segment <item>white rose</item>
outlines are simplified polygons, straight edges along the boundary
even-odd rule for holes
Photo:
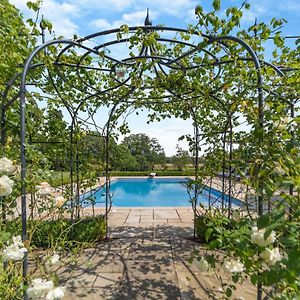
[[[226,261],[223,266],[224,270],[229,273],[239,273],[244,271],[245,269],[243,264],[238,260],[235,260],[231,259],[233,260]]]
[[[286,174],[285,171],[280,164],[280,163],[277,162],[275,165],[274,169],[274,173],[275,172],[280,175],[284,175]]]
[[[4,157],[0,159],[0,174],[12,174],[16,171],[17,167],[14,165],[13,165],[12,161],[8,159],[5,157]]]
[[[60,256],[56,253],[54,253],[50,258],[49,260],[50,264],[55,264],[60,260]]]
[[[264,237],[265,233],[265,229],[262,229],[258,230],[258,228],[256,226],[252,228],[252,230],[251,241],[259,246],[265,247],[274,242],[276,238],[275,237],[275,233],[273,230],[271,233],[266,239]]]
[[[22,239],[20,235],[16,236],[13,236],[12,240],[13,238],[13,244],[18,246],[23,247],[24,245],[22,241]]]
[[[62,196],[57,196],[55,199],[55,206],[58,208],[60,208],[64,205],[65,201],[64,197]]]
[[[6,261],[17,261],[22,260],[24,256],[27,251],[27,249],[23,247],[21,248],[17,247],[19,246],[15,244],[13,244],[6,247],[3,252],[3,259]]]
[[[44,182],[43,182],[38,186],[35,187],[38,189],[37,195],[41,198],[44,198],[51,195],[52,193],[52,187],[48,184],[50,183]]]
[[[64,289],[61,287],[57,287],[48,292],[47,297],[46,295],[46,300],[56,300],[61,299],[64,295]]]
[[[272,250],[268,248],[261,252],[260,257],[265,260],[268,265],[274,265],[277,261],[281,261],[282,257],[282,256],[279,251],[279,248],[277,247],[273,249]]]
[[[199,261],[197,263],[198,269],[199,267],[200,272],[206,272],[208,271],[210,266],[209,265],[207,261],[207,260],[202,257],[201,257]]]
[[[14,183],[8,176],[4,175],[0,177],[0,196],[7,196],[12,193],[12,188],[14,184]]]
[[[33,280],[32,281],[32,286],[27,289],[27,293],[29,298],[34,299],[39,299],[46,296],[54,287],[54,285],[52,281],[48,281],[38,278]]]

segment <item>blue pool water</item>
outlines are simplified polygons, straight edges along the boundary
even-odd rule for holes
[[[180,178],[152,178],[154,179],[146,178],[123,178],[115,180],[111,184],[110,193],[113,195],[112,200],[113,206],[126,207],[141,207],[162,206],[166,207],[175,206],[189,206],[190,204],[186,186],[188,179]],[[101,188],[95,193],[91,192],[84,194],[82,200],[90,196],[95,197],[96,202],[96,206],[104,206],[105,200],[105,188]],[[198,198],[201,203],[208,206],[208,190],[204,190],[202,194]],[[223,195],[219,191],[212,189],[211,192],[211,202]],[[232,198],[232,203],[236,205],[240,204],[238,200]],[[229,196],[225,194],[225,202]]]

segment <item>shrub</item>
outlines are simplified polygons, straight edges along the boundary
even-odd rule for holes
[[[73,222],[69,219],[49,220],[28,220],[28,236],[31,246],[38,247],[45,247],[45,248],[58,246],[63,247],[68,247],[75,243],[91,243],[102,239],[105,235],[105,220],[103,216],[96,216],[98,217],[93,217],[77,220]],[[6,224],[6,230],[14,234],[21,234],[21,225],[20,221],[11,221]]]
[[[195,218],[195,229],[197,238],[204,244],[208,244],[209,248],[214,249],[218,248],[220,249],[226,247],[229,237],[230,239],[234,231],[240,229],[243,233],[245,229],[248,231],[250,227],[249,220],[246,219],[236,220],[232,218],[230,220],[222,211],[216,210],[213,213],[209,212]]]

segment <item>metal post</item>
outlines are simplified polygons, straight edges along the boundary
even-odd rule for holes
[[[26,61],[24,65],[23,71],[21,76],[20,91],[20,148],[21,170],[21,206],[22,234],[22,241],[26,243],[27,239],[27,215],[26,211],[27,207],[26,194],[26,135],[26,117],[25,113],[26,109],[26,77],[32,61],[36,55],[38,53],[45,48],[50,45],[64,43],[72,45],[76,45],[77,43],[72,41],[66,40],[53,40],[55,41],[50,41],[35,49],[30,55]],[[23,276],[25,285],[27,283],[28,265],[28,253],[26,252],[24,256],[23,263]],[[24,299],[28,300],[27,290],[24,293]]]
[[[229,124],[229,144],[230,142],[229,149],[229,166],[228,187],[229,188],[228,195],[228,218],[232,217],[231,216],[232,201],[231,197],[232,181],[232,160],[233,142],[233,132],[231,115],[230,114]]]
[[[290,106],[290,115],[292,119],[293,117],[294,119],[295,115],[294,103],[292,99]],[[292,197],[294,193],[294,187],[292,183],[289,187],[289,193]],[[292,134],[292,138],[291,140],[293,148],[295,145],[295,134],[293,129]],[[292,217],[293,210],[291,206],[289,209],[289,218],[291,221]]]
[[[26,208],[27,210],[26,199],[26,144],[25,137],[26,131],[25,108],[25,99],[26,89],[25,78],[26,74],[23,76],[25,80],[22,80],[20,90],[20,121],[21,129],[20,144],[21,154],[20,152],[21,158],[21,204],[22,236],[22,241],[26,243],[27,237],[27,215]],[[28,266],[28,262],[27,251],[24,256],[23,263],[23,271],[24,283],[26,284],[27,280]],[[24,299],[27,300],[28,298],[27,292],[25,290],[24,295]]]
[[[245,50],[249,53],[254,64],[257,72],[257,81],[258,103],[258,109],[259,113],[258,120],[258,130],[259,136],[258,138],[260,147],[262,147],[263,143],[264,120],[263,105],[263,92],[262,83],[263,83],[261,74],[260,69],[261,69],[260,62],[254,50],[243,40],[237,37],[231,36],[215,36],[217,37],[212,37],[208,40],[208,44],[211,44],[215,42],[219,42],[225,40],[230,40],[236,42],[242,46],[243,46]],[[262,193],[263,187],[259,185],[258,208],[258,215],[262,215],[263,213],[263,198]]]
[[[226,130],[224,131],[223,144],[223,149],[222,166],[222,198],[221,202],[222,212],[224,209],[224,204],[225,188],[225,176],[226,160],[225,154],[226,138]]]

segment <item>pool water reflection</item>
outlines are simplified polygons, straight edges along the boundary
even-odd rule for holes
[[[112,195],[113,206],[122,207],[150,207],[159,206],[168,207],[189,206],[190,204],[186,185],[189,179],[187,178],[119,178],[111,183],[110,192]],[[105,188],[101,188],[92,196],[96,198],[96,206],[100,207],[104,205],[105,201]],[[208,205],[209,197],[208,190],[203,190],[203,193],[199,195],[198,202],[202,203],[206,206]],[[210,196],[212,201],[222,195],[219,191],[213,189]],[[232,199],[235,205],[239,205],[238,200]],[[90,192],[83,195],[84,198],[89,197]],[[225,200],[229,197],[225,194]]]

